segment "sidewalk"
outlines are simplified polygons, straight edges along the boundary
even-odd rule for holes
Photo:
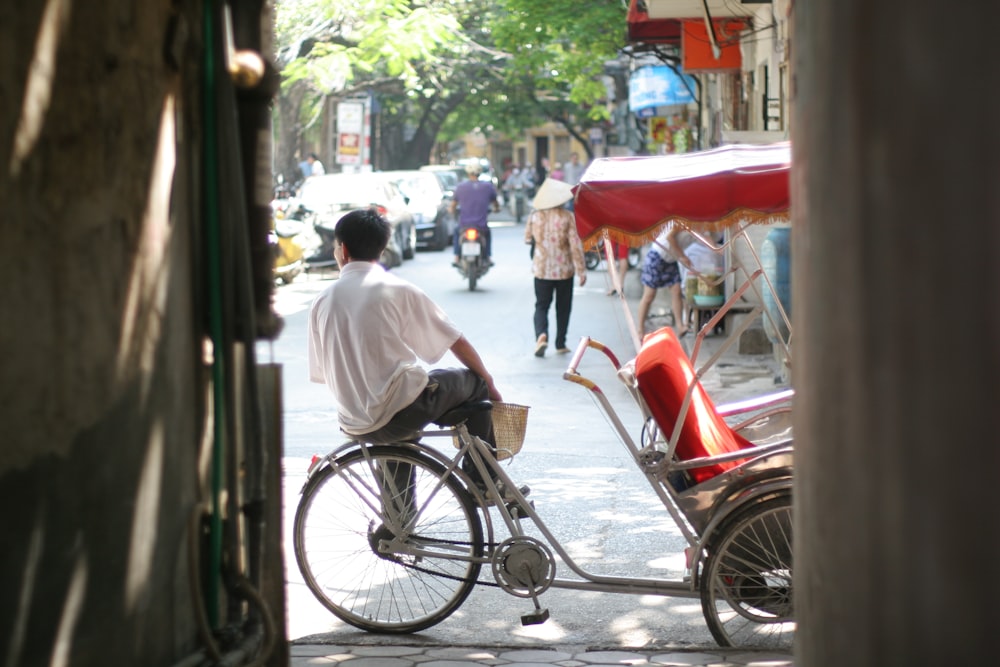
[[[643,667],[648,666],[679,667],[793,667],[792,657],[788,654],[743,651],[736,649],[720,649],[701,652],[666,651],[590,650],[584,647],[565,647],[558,649],[523,649],[461,647],[365,646],[294,644],[289,647],[291,667],[304,667],[308,665],[336,665],[347,664],[351,667],[473,667],[481,666],[542,667],[553,665],[560,667],[609,666]]]

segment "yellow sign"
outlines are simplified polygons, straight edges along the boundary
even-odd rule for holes
[[[650,136],[653,142],[660,143],[664,143],[667,141],[668,133],[668,125],[667,118],[663,117],[652,117],[649,122],[650,132]]]

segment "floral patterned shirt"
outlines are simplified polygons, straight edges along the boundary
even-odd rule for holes
[[[581,276],[586,274],[582,244],[576,229],[574,216],[571,212],[561,207],[535,210],[527,218],[525,232],[525,242],[529,243],[534,240],[533,274],[535,278],[551,280],[562,280],[573,277],[574,273]]]

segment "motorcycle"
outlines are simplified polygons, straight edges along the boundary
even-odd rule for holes
[[[339,269],[333,250],[335,220],[320,220],[314,211],[296,201],[290,201],[281,208],[276,208],[276,218],[287,231],[286,236],[294,238],[303,251],[303,269],[307,272],[320,272]],[[397,234],[393,234],[380,260],[380,264],[387,269],[401,265],[405,255],[401,248]],[[278,232],[278,237],[282,238],[282,233]]]
[[[585,251],[585,265],[588,270],[596,270],[600,265],[601,261],[605,259],[604,242],[602,239],[597,248],[592,250]],[[641,259],[640,248],[628,248],[628,265],[631,270],[639,266]]]
[[[287,210],[287,205],[284,200],[276,200],[272,205],[273,212],[271,228],[268,234],[268,243],[274,258],[273,275],[276,281],[282,284],[289,284],[305,269],[303,223],[298,220],[286,218]]]
[[[333,252],[333,229],[318,222],[313,211],[294,199],[274,203],[275,213],[275,232],[279,245],[290,246],[294,244],[300,251],[301,269],[307,272],[326,269],[337,269],[337,264]]]
[[[269,240],[275,259],[273,273],[276,280],[283,284],[289,284],[301,273],[305,266],[303,249],[298,239],[299,231],[287,227],[276,222],[275,228],[269,234]]]
[[[475,290],[478,279],[487,273],[492,263],[486,255],[486,238],[478,227],[468,227],[460,229],[460,246],[459,261],[456,267],[461,275],[468,280],[469,290]]]
[[[512,208],[513,208],[512,213],[514,214],[516,223],[520,223],[525,215],[526,201],[526,194],[523,189],[519,188],[514,191],[513,197]]]

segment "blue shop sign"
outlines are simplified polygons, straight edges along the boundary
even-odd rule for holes
[[[632,112],[663,105],[672,105],[694,103],[693,91],[696,87],[695,78],[689,75],[680,75],[668,66],[646,66],[635,71],[629,81],[629,107]]]

